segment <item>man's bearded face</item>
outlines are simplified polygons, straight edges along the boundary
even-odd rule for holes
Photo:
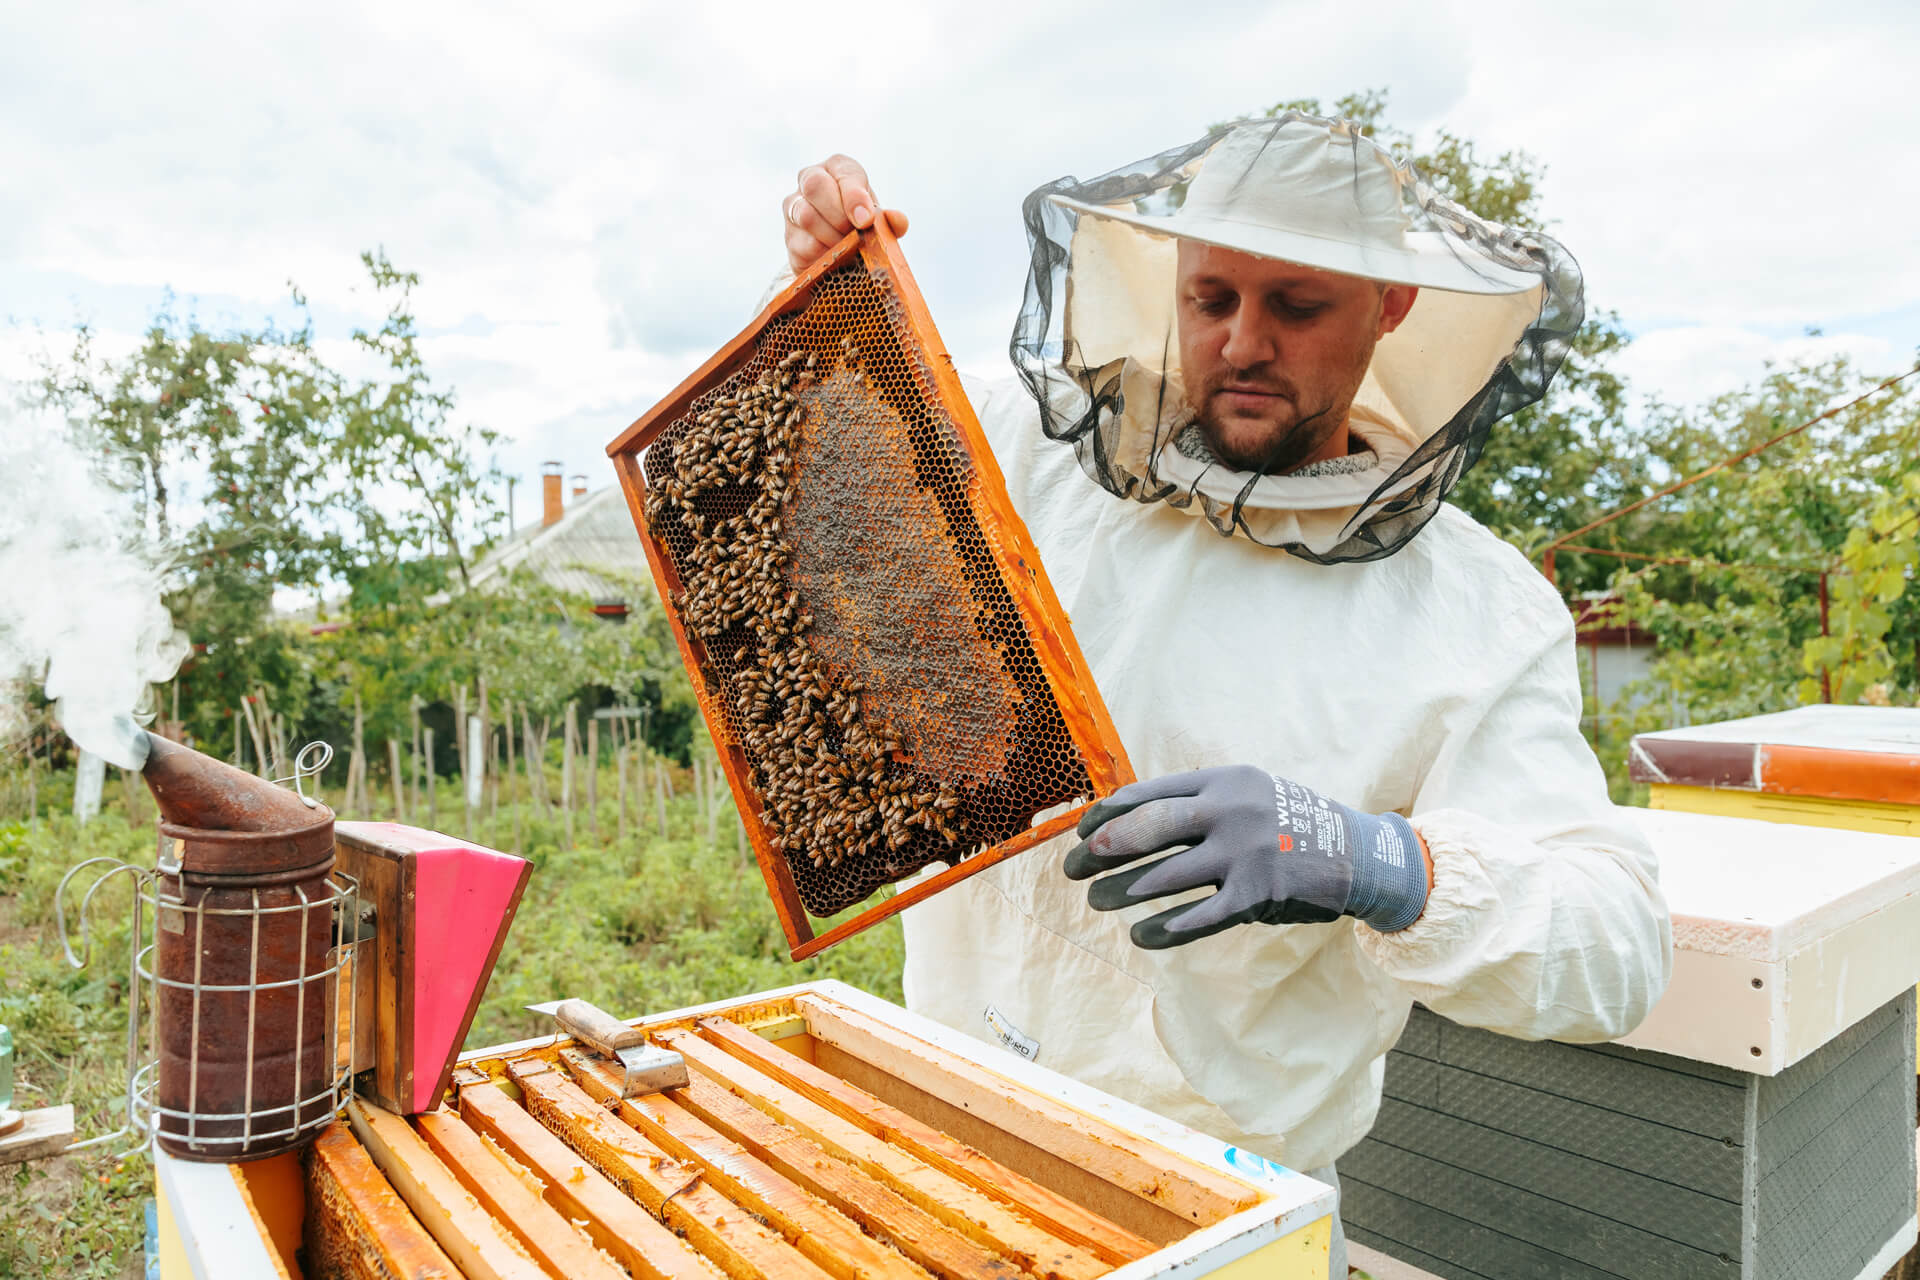
[[[1380,337],[1399,325],[1414,301],[1418,289],[1346,276],[1184,240],[1179,245],[1177,296],[1180,356],[1188,400],[1215,455],[1236,469],[1275,474],[1348,452],[1347,416]]]

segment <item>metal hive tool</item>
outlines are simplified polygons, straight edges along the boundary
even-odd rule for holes
[[[879,228],[851,235],[793,282],[748,328],[609,446],[696,692],[795,958],[815,953],[962,878],[1068,828],[1085,804],[1133,778],[1115,730],[891,232]],[[937,860],[952,866],[815,937],[810,919],[841,912]]]

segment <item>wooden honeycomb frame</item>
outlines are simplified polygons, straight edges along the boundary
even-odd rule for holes
[[[312,1149],[287,1198],[305,1214],[257,1230],[286,1254],[304,1230],[310,1280],[378,1274],[415,1280],[457,1273],[473,1280],[615,1280],[624,1273],[653,1280],[1165,1280],[1178,1276],[1259,1274],[1302,1280],[1327,1274],[1332,1189],[1133,1108],[837,983],[820,982],[657,1015],[639,1022],[655,1043],[681,1051],[691,1072],[687,1086],[622,1099],[613,1062],[558,1036],[477,1050],[462,1058],[446,1108],[407,1119],[360,1100]],[[243,1188],[261,1168],[237,1165]]]
[[[850,235],[793,281],[747,328],[608,446],[630,506],[649,565],[794,959],[817,953],[966,878],[1072,827],[1088,802],[1134,780],[1126,754],[1028,534],[1008,497],[1000,471],[892,233],[882,224]],[[1027,826],[817,935],[788,859],[777,849],[752,776],[753,765],[727,711],[728,692],[715,661],[675,605],[683,586],[672,555],[647,518],[648,479],[643,458],[648,447],[755,360],[770,326],[806,310],[827,276],[856,265],[883,282],[895,320],[890,334],[916,370],[916,387],[927,410],[951,430],[966,472],[965,510],[983,540],[1031,647],[1052,704],[1087,781],[1080,803],[1038,824]],[[1021,820],[1058,805],[1037,804]]]

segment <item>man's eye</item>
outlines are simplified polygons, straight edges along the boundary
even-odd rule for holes
[[[1296,303],[1280,300],[1275,303],[1276,310],[1285,317],[1295,319],[1310,319],[1326,310],[1325,304],[1317,302],[1305,303]]]
[[[1223,314],[1231,308],[1232,299],[1227,297],[1203,297],[1194,299],[1194,304],[1201,313],[1208,315],[1218,315]]]

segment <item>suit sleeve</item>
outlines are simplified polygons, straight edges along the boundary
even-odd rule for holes
[[[1610,804],[1602,769],[1579,730],[1580,695],[1569,621],[1559,626],[1469,728],[1445,741],[1417,794],[1411,820],[1430,848],[1435,869],[1425,912],[1411,927],[1390,935],[1359,927],[1360,944],[1370,957],[1421,1002],[1455,1021],[1526,1039],[1600,1041],[1624,1035],[1643,1020],[1665,989],[1673,966],[1670,921],[1653,850],[1629,817]]]

